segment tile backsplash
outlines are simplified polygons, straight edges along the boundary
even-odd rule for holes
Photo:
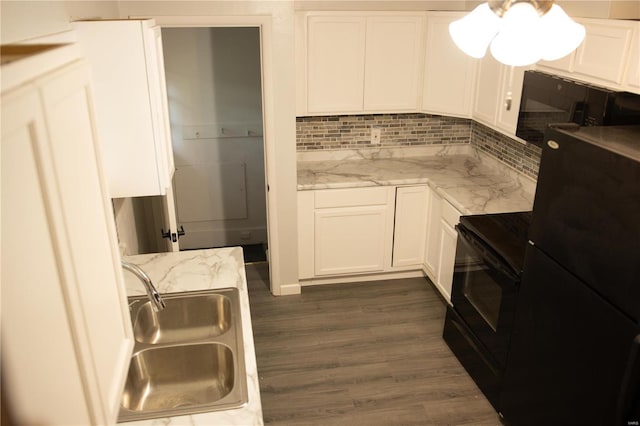
[[[518,171],[537,180],[541,154],[541,149],[534,145],[521,143],[482,124],[474,121],[472,124],[472,129],[471,144],[480,150],[496,158],[500,161],[512,167]]]
[[[337,116],[302,117],[296,119],[297,141],[297,151],[348,149],[354,149],[376,147],[388,147],[411,146],[439,144],[469,143],[471,132],[471,120],[458,118],[416,113],[408,114],[381,114]],[[380,145],[371,145],[371,128],[379,128],[381,132]]]
[[[417,113],[383,114],[334,116],[296,117],[296,146],[298,152],[325,150],[348,150],[377,147],[393,147],[450,144],[471,144],[480,150],[530,177],[537,179],[541,150],[533,145],[525,145],[473,120],[460,118]],[[379,128],[381,132],[380,145],[371,145],[371,128]]]

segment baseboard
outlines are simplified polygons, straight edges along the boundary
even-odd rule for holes
[[[317,278],[302,280],[300,280],[300,286],[306,286],[341,283],[346,283],[370,281],[375,281],[408,278],[425,277],[422,269],[413,270],[407,271],[383,273],[346,276],[342,276],[338,277],[334,276],[329,278]]]
[[[279,288],[279,294],[273,294],[277,296],[281,296],[294,295],[301,294],[301,285],[297,283],[295,284],[290,284],[280,285]]]

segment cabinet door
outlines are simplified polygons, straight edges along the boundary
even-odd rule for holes
[[[427,30],[425,63],[422,108],[425,112],[465,117],[470,117],[473,94],[475,71],[477,61],[464,53],[456,47],[451,38],[448,28],[451,22],[459,18],[464,14],[440,14],[428,17],[426,26]]]
[[[307,39],[307,111],[311,113],[332,112],[332,113],[361,111],[363,107],[363,93],[365,46],[365,32],[366,22],[364,17],[354,16],[312,16],[308,18]]]
[[[167,91],[164,68],[164,59],[161,34],[161,28],[157,26],[149,27],[143,24],[142,31],[149,84],[150,88],[149,93],[152,123],[153,121],[154,138],[156,145],[156,157],[158,164],[158,179],[162,188],[168,188],[171,184],[171,180],[174,170],[174,161],[172,153],[172,146]]]
[[[153,29],[153,20],[78,21],[73,24],[78,36],[78,41],[91,65],[94,86],[97,127],[109,193],[112,198],[165,195],[171,179],[173,155],[171,148],[165,84],[163,73],[159,31]]]
[[[496,127],[511,135],[515,136],[522,92],[525,68],[519,67],[501,66],[500,90],[498,93],[496,122]]]
[[[298,201],[298,272],[299,279],[305,279],[312,278],[314,274],[314,191],[300,191],[297,193]]]
[[[438,275],[436,285],[439,290],[446,301],[450,303],[451,297],[451,289],[452,285],[455,259],[455,254],[457,242],[457,233],[453,227],[442,219],[441,224],[439,243],[440,255],[438,266]]]
[[[390,209],[387,205],[374,205],[368,206],[319,209],[315,211],[315,275],[332,275],[349,273],[384,271],[386,265],[385,249],[391,244],[389,236],[390,232],[387,232]]]
[[[66,278],[71,278],[55,238],[55,223],[46,194],[45,185],[51,183],[53,172],[47,160],[49,156],[45,125],[36,89],[31,88],[10,94],[2,93],[2,144],[1,171],[2,213],[2,264],[1,269],[3,397],[9,401],[12,413],[18,424],[95,424],[95,418],[91,416],[72,334],[63,290]]]
[[[576,52],[575,73],[599,79],[612,83],[621,84],[622,80],[626,57],[630,46],[633,29],[632,23],[600,20],[596,21],[585,21],[586,32],[585,39]]]
[[[626,68],[624,82],[626,90],[636,93],[640,93],[640,23],[636,23],[628,58]]]
[[[502,65],[492,57],[490,53],[486,53],[488,54],[480,61],[477,73],[475,95],[473,113],[473,118],[479,121],[492,126],[495,125],[498,103],[498,97],[501,90],[501,71]]]
[[[3,125],[2,179],[3,211],[2,220],[3,364],[10,372],[19,372],[19,376],[10,379],[11,404],[21,423],[84,424],[109,424],[115,422],[133,344],[111,207],[107,198],[98,158],[88,68],[84,62],[79,61],[37,79],[15,97],[2,95]],[[60,383],[65,383],[64,392],[60,392]],[[5,359],[5,348],[10,348]]]
[[[550,72],[553,73],[553,70],[558,70],[568,72],[572,72],[574,67],[575,59],[575,51],[562,58],[552,61],[548,61],[540,60],[536,65],[543,69],[547,68],[551,70]]]
[[[417,186],[413,187],[403,187],[397,188],[396,193],[395,223],[394,232],[392,266],[401,266],[418,265],[422,263],[424,257],[426,232],[428,211],[428,200],[429,190],[427,186]]]
[[[366,23],[366,47],[364,81],[364,111],[414,111],[418,109],[419,80],[421,76],[423,41],[423,21],[421,16],[382,16],[378,17],[368,17]]]
[[[428,212],[428,216],[424,263],[425,271],[431,280],[435,283],[438,278],[438,268],[440,249],[441,217],[442,213],[442,201],[441,197],[437,195],[435,191],[431,190],[429,195]]]
[[[107,417],[114,421],[118,410],[133,343],[111,203],[106,196],[101,167],[97,154],[97,142],[95,138],[95,121],[91,110],[92,100],[88,66],[83,62],[65,68],[38,81],[52,150],[51,160],[55,171],[64,224],[57,232],[66,234],[70,259],[72,263],[77,287],[72,290],[78,294],[78,304],[70,307],[76,322],[83,321],[87,331],[86,342],[86,355],[93,363],[99,395]],[[69,126],[69,119],[73,119],[73,126]]]

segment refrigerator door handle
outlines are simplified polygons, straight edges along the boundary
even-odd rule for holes
[[[630,353],[628,360],[626,369],[623,377],[621,391],[618,401],[617,414],[617,425],[637,424],[640,420],[640,333],[632,341]]]

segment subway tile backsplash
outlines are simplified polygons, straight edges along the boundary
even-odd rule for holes
[[[377,147],[395,147],[446,144],[470,144],[528,176],[537,179],[541,150],[533,145],[525,145],[470,119],[415,113],[405,114],[385,114],[330,116],[297,117],[296,122],[297,135],[296,140],[297,151],[338,150],[343,149],[348,150]],[[371,145],[371,127],[381,129],[381,145]]]

